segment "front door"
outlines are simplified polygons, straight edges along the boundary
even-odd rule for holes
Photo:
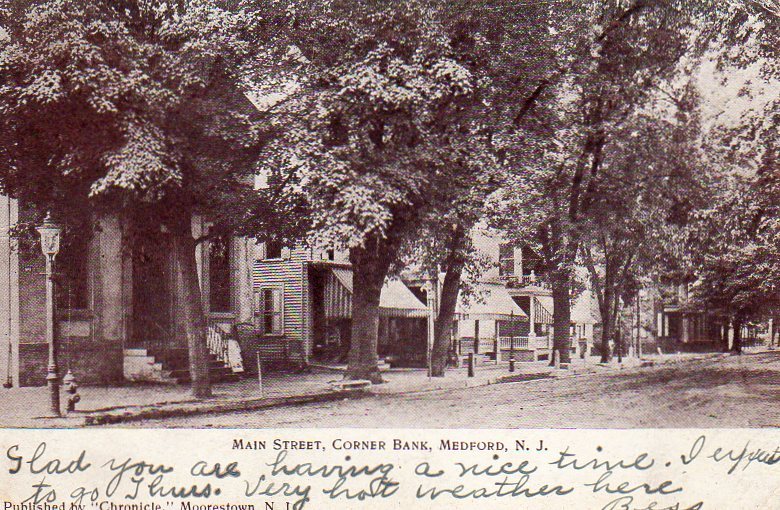
[[[133,297],[132,310],[132,338],[134,344],[151,349],[159,348],[170,344],[172,336],[171,265],[170,237],[156,229],[136,229],[132,247],[133,252],[132,293]]]

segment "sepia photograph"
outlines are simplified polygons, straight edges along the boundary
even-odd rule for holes
[[[771,0],[0,0],[0,423],[6,429],[568,429],[780,428],[780,2]],[[369,438],[346,434],[336,440],[347,449],[373,449]],[[284,450],[308,449],[316,438],[288,436]],[[413,433],[398,439],[397,451],[421,448]],[[452,440],[452,449],[492,449]],[[544,439],[528,440],[528,448],[544,448]]]

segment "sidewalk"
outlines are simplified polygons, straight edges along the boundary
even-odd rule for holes
[[[480,386],[505,382],[521,382],[553,377],[568,377],[625,370],[640,370],[645,366],[721,357],[718,353],[702,354],[650,355],[640,359],[626,357],[621,365],[614,361],[608,365],[597,364],[598,359],[574,359],[566,371],[549,367],[546,361],[516,363],[514,373],[509,372],[508,363],[476,365],[474,378],[469,378],[465,367],[448,369],[445,378],[428,378],[425,369],[390,369],[383,372],[384,384],[374,385],[367,390],[336,391],[329,383],[342,380],[342,373],[338,370],[313,369],[310,373],[295,374],[283,373],[264,374],[262,394],[259,389],[257,380],[249,378],[236,382],[213,385],[213,396],[208,399],[193,399],[187,386],[171,385],[135,385],[104,387],[80,387],[81,402],[77,405],[77,411],[64,418],[47,418],[48,394],[47,387],[0,389],[0,405],[3,411],[0,421],[0,427],[48,428],[53,427],[73,427],[193,414],[256,410],[283,405],[295,405],[371,395],[392,395]]]

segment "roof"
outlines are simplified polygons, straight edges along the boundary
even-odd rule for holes
[[[527,316],[516,302],[512,299],[504,285],[500,284],[482,282],[477,284],[475,289],[477,295],[472,297],[466,301],[462,295],[459,300],[457,312],[463,316],[470,319],[485,320],[503,320],[513,317],[520,320],[528,320]]]
[[[594,309],[594,302],[595,300],[591,292],[585,291],[578,296],[574,302],[571,309],[571,321],[580,324],[596,324],[600,322],[600,319]]]

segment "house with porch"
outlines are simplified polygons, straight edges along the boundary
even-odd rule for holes
[[[270,366],[276,363],[285,365],[296,364],[305,365],[320,363],[346,363],[351,339],[353,274],[346,253],[330,250],[320,251],[309,247],[299,246],[291,249],[272,242],[266,242],[261,245],[253,263],[252,280],[255,311],[251,320],[237,325],[236,331],[248,371],[257,368],[248,360],[257,360]],[[379,311],[378,354],[384,360],[398,366],[425,366],[427,357],[427,332],[428,308],[400,279],[386,279],[381,293]]]
[[[692,352],[722,349],[724,345],[730,345],[734,335],[734,328],[727,317],[717,313],[691,306],[690,293],[697,283],[695,282],[663,285],[639,304],[638,312],[646,311],[640,315],[640,321],[647,324],[643,347],[646,351],[677,352],[675,351]],[[764,321],[747,322],[741,326],[741,336],[744,347],[759,345],[772,345],[772,333],[775,329],[772,318]]]
[[[496,318],[496,327],[488,330],[480,323],[473,324],[469,311],[470,304],[462,302],[459,329],[459,337],[468,345],[473,335],[480,338],[477,348],[478,352],[489,352],[492,358],[508,359],[510,347],[519,345],[523,351],[514,355],[516,360],[531,360],[548,359],[551,354],[554,308],[551,288],[545,277],[546,272],[540,256],[528,245],[518,245],[504,242],[499,234],[486,230],[476,230],[473,234],[474,245],[491,263],[477,287],[477,291],[490,291],[497,296],[507,296],[519,309],[522,315],[512,311],[509,318]],[[572,300],[570,334],[572,354],[584,357],[591,354],[594,340],[594,328],[599,322],[595,300],[591,292],[587,289]],[[493,297],[493,302],[489,307],[496,311],[501,309]]]
[[[532,361],[550,359],[552,346],[553,304],[551,288],[545,279],[545,271],[539,256],[527,245],[516,246],[502,241],[500,234],[483,229],[475,229],[472,233],[472,242],[483,258],[490,262],[478,281],[469,285],[469,291],[460,293],[451,332],[453,352],[461,361],[470,354],[475,354],[479,362],[508,361],[512,352],[516,361]],[[572,303],[570,334],[572,352],[583,357],[593,350],[594,328],[599,322],[592,292],[585,290]],[[424,301],[426,296],[424,288],[428,278],[411,270],[403,276],[407,286]],[[439,289],[443,280],[441,274]]]
[[[95,229],[72,233],[63,242],[55,263],[56,303],[55,331],[58,338],[60,377],[70,370],[81,383],[111,384],[129,380],[145,380],[161,382],[182,382],[188,379],[187,350],[183,333],[183,314],[176,300],[174,269],[170,235],[163,229],[138,217],[105,214],[94,219]],[[32,386],[45,384],[48,350],[45,333],[46,323],[45,260],[38,246],[24,247],[11,235],[14,226],[31,218],[32,212],[16,200],[0,195],[0,296],[0,376],[7,386]],[[209,343],[213,351],[213,377],[230,376],[223,358],[226,332],[230,325],[253,318],[253,295],[250,269],[254,242],[243,238],[206,240],[198,245],[196,259],[202,294],[202,303],[210,324]],[[203,218],[192,217],[193,234],[197,239],[208,230],[208,224]]]

